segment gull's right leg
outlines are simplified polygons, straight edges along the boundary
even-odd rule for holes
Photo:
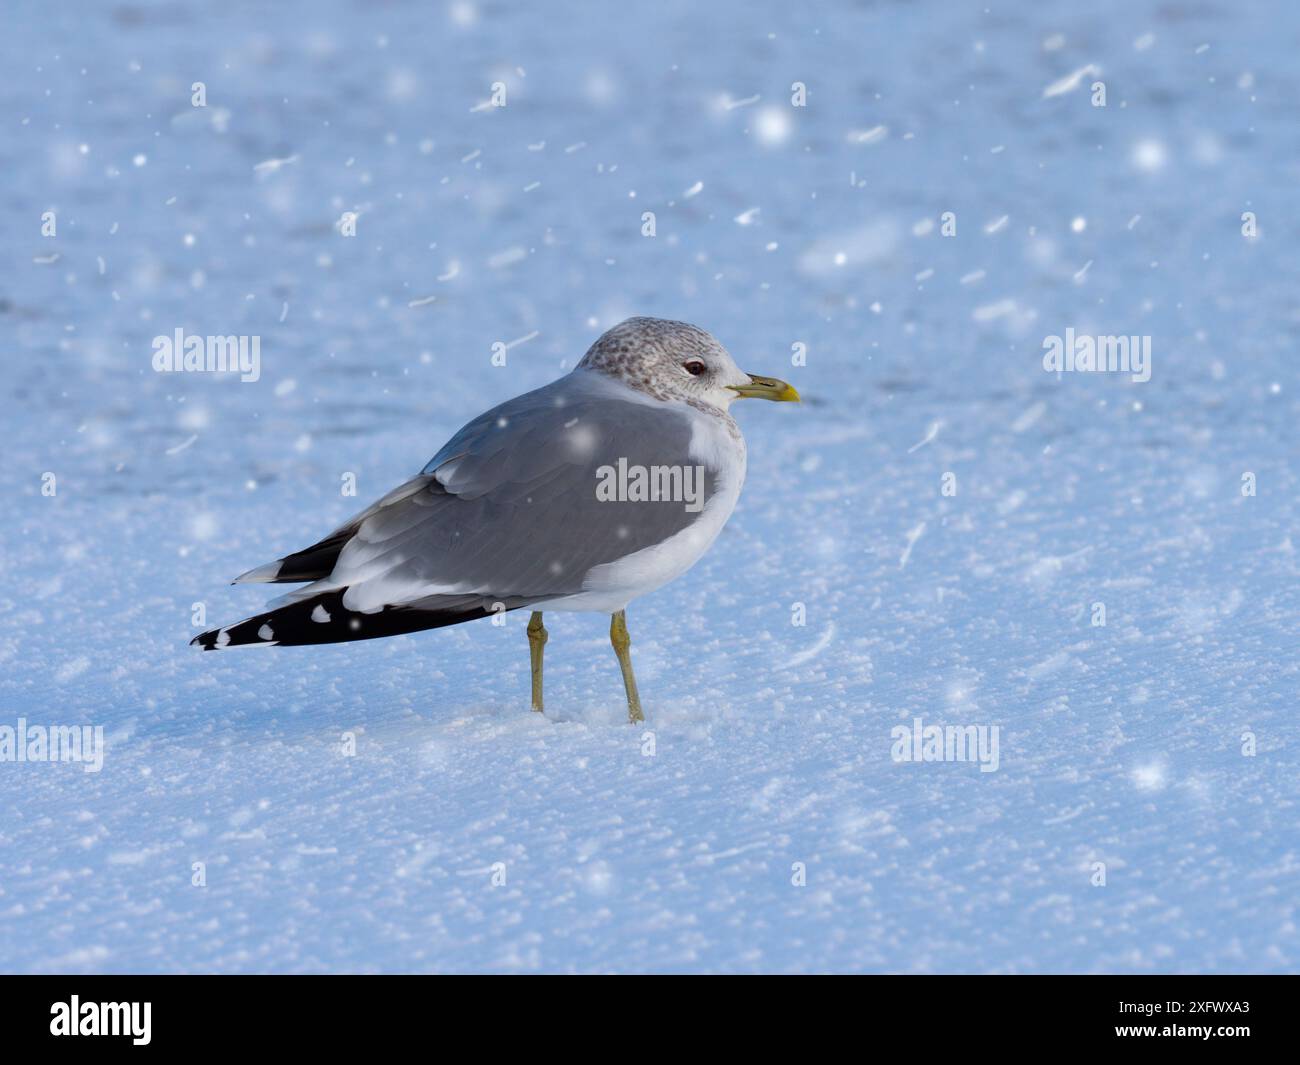
[[[542,611],[533,611],[527,629],[530,648],[531,672],[531,700],[532,710],[540,712],[543,710],[543,650],[548,638],[547,630],[543,626]]]
[[[610,634],[612,644],[618,659],[624,682],[628,702],[629,722],[634,724],[645,720],[642,710],[629,652],[631,640],[626,625],[625,612],[621,610],[612,615]]]

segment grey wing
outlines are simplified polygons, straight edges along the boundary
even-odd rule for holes
[[[692,426],[686,409],[615,398],[606,388],[573,375],[487,412],[457,433],[420,474],[333,535],[344,538],[329,576],[285,598],[290,601],[345,587],[344,601],[351,610],[374,611],[384,606],[421,604],[446,596],[481,596],[494,600],[544,600],[580,592],[590,569],[659,543],[690,526],[718,488],[718,471],[690,456]],[[696,481],[692,498],[646,499],[610,498],[611,472],[621,468],[625,470],[677,469]]]

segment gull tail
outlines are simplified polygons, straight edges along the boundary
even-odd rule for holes
[[[385,508],[417,495],[435,479],[430,475],[420,475],[404,483],[314,545],[248,571],[237,577],[233,583],[304,583],[321,580],[330,576],[343,549],[365,521]]]
[[[232,583],[304,583],[323,579],[329,576],[344,545],[354,530],[349,527],[302,551],[296,552],[270,563],[259,566],[236,577]]]
[[[290,601],[286,604],[231,625],[210,630],[195,637],[190,643],[206,650],[218,650],[238,646],[297,646],[358,641],[444,627],[482,618],[528,605],[533,600],[510,598],[501,601],[481,596],[437,596],[408,605],[386,607],[372,614],[350,610],[343,605],[345,587]]]

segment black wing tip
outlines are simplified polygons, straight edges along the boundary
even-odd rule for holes
[[[386,607],[378,612],[366,614],[350,610],[343,605],[344,589],[338,589],[291,603],[233,624],[204,632],[194,637],[189,644],[208,651],[240,646],[297,646],[353,642],[439,628],[492,616],[497,612],[486,598],[475,596],[453,597],[437,606],[422,608]],[[503,606],[508,610],[517,609],[533,600],[511,598]]]

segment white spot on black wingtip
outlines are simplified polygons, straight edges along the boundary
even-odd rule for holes
[[[327,623],[332,619],[329,613],[322,604],[317,604],[314,608],[310,616],[310,620],[317,623]]]
[[[216,648],[224,648],[230,644],[231,638],[228,630],[222,627],[218,632],[213,645]]]
[[[259,629],[257,634],[259,639],[266,641],[270,641],[274,640],[274,634],[273,630],[269,624],[263,624]]]

